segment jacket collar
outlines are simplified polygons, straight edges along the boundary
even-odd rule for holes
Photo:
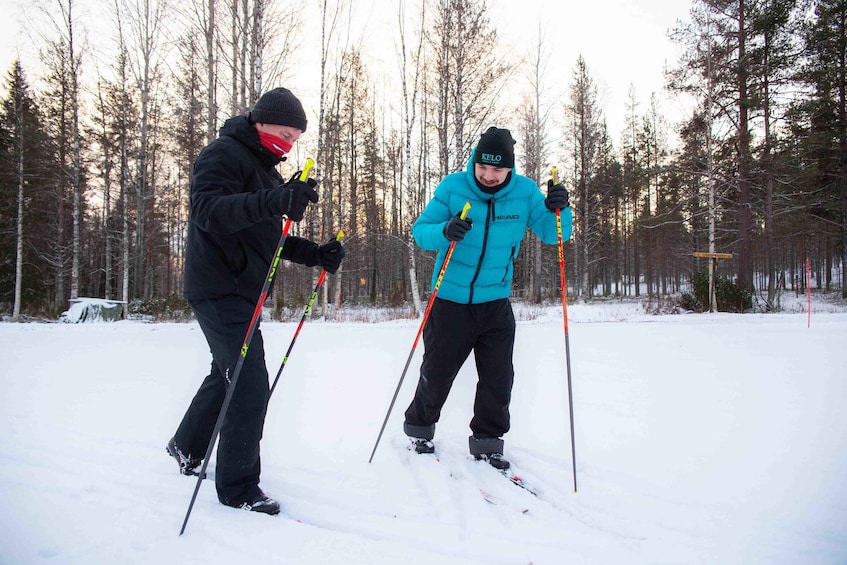
[[[232,138],[242,144],[252,153],[256,156],[265,168],[269,169],[275,167],[283,160],[271,152],[262,145],[257,131],[254,125],[250,123],[247,117],[242,115],[229,118],[220,129],[219,136]]]

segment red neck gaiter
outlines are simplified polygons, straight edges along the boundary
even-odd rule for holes
[[[291,151],[293,145],[290,143],[279,137],[262,131],[258,131],[261,144],[275,155],[281,158]]]

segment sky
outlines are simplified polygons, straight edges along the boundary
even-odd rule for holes
[[[497,28],[504,48],[522,56],[536,47],[540,25],[550,50],[550,61],[545,77],[550,93],[566,92],[578,56],[582,54],[600,90],[600,97],[613,138],[617,140],[623,126],[630,86],[634,89],[642,113],[646,111],[652,93],[656,93],[665,112],[672,121],[679,119],[689,111],[680,99],[666,97],[663,93],[663,67],[676,61],[679,50],[667,37],[667,32],[680,20],[687,20],[690,3],[686,0],[605,0],[601,2],[566,2],[547,0],[489,0],[488,5],[492,26]],[[375,67],[381,64],[391,73],[396,67],[396,51],[394,47],[396,13],[395,0],[373,0],[354,3],[356,27],[371,44],[370,54]],[[20,0],[0,0],[0,67],[4,76],[18,54],[26,65],[36,66],[37,57],[27,33],[25,21],[38,21],[33,3]],[[89,43],[109,34],[107,23],[97,14],[103,9],[97,0],[77,0],[77,10],[83,15]],[[314,40],[305,39],[304,61],[318,52]],[[303,84],[291,88],[308,96],[311,89]],[[317,24],[305,26],[304,36],[315,33]],[[307,104],[307,113],[315,113]],[[55,0],[45,0],[50,7]],[[517,69],[519,76],[527,70]]]
[[[786,313],[646,315],[638,303],[612,301],[569,305],[569,349],[565,351],[561,304],[544,307],[515,306],[518,318],[511,431],[505,436],[505,455],[537,497],[515,486],[484,463],[471,460],[466,447],[476,375],[472,361],[462,368],[436,430],[434,455],[415,455],[402,432],[402,415],[414,392],[422,351],[416,351],[372,463],[368,461],[421,320],[355,322],[309,320],[300,333],[270,403],[262,444],[262,489],[281,501],[282,513],[274,518],[221,506],[215,498],[213,457],[183,536],[179,534],[197,478],[181,476],[164,448],[209,366],[208,349],[196,323],[0,323],[0,508],[0,563],[20,565],[277,563],[303,565],[432,565],[689,564],[843,565],[847,560],[847,438],[843,402],[847,392],[842,353],[847,327],[847,307],[821,303],[815,295],[810,320],[800,300],[783,297]],[[266,321],[262,326],[269,370],[274,376],[297,325]],[[577,483],[574,493],[567,392],[566,355],[571,359]]]
[[[491,26],[497,29],[503,47],[518,57],[525,57],[536,48],[540,29],[550,53],[545,80],[551,98],[556,91],[566,94],[578,56],[582,55],[599,89],[600,103],[603,107],[614,139],[618,138],[623,126],[630,87],[634,88],[642,113],[646,111],[652,93],[656,93],[670,120],[678,120],[690,110],[686,101],[665,95],[663,69],[676,61],[680,53],[679,48],[668,37],[668,32],[681,20],[688,20],[690,0],[605,0],[601,2],[566,2],[547,0],[523,0],[519,2],[500,0],[490,0],[487,4]],[[380,30],[390,30],[396,20],[395,1],[376,0],[370,3],[356,3],[357,16],[368,22],[365,34],[372,39],[374,46],[370,54],[373,59],[381,59],[387,69],[396,68],[396,53],[393,36]],[[516,69],[516,76],[525,76],[531,69]]]

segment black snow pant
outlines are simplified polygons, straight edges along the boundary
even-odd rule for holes
[[[415,396],[405,413],[404,429],[408,436],[433,439],[435,427],[456,376],[469,354],[473,350],[478,377],[473,415],[470,425],[474,438],[499,438],[511,429],[509,408],[514,375],[512,360],[516,325],[510,301],[506,299],[477,304],[460,304],[436,298],[423,333],[425,349]]]
[[[268,376],[264,356],[263,338],[258,327],[253,335],[220,431],[215,471],[215,481],[219,500],[225,504],[236,505],[254,500],[259,491],[260,463],[259,445],[262,435],[269,394]],[[235,366],[238,359],[255,306],[242,297],[230,296],[221,298],[191,302],[192,309],[212,353],[211,370],[196,393],[174,436],[175,444],[191,459],[202,459],[208,447]]]

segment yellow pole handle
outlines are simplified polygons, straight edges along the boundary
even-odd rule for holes
[[[465,220],[468,212],[471,207],[471,206],[470,202],[466,202],[464,206],[460,215],[460,219]]]
[[[315,163],[313,159],[310,156],[306,161],[301,174],[299,180],[304,182],[308,179],[311,168],[313,167]]]
[[[553,181],[553,185],[558,184],[558,174],[557,167],[553,166],[551,170],[551,176]]]

